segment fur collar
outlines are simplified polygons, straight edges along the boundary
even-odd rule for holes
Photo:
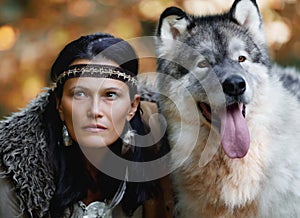
[[[53,171],[48,163],[49,155],[47,152],[46,133],[42,123],[42,115],[47,105],[51,90],[47,90],[38,96],[25,108],[0,122],[0,153],[1,157],[0,166],[3,171],[1,176],[7,175],[11,177],[16,188],[19,197],[22,201],[20,207],[24,211],[28,211],[31,216],[38,217],[46,216],[49,209],[50,201],[54,193],[54,178]]]

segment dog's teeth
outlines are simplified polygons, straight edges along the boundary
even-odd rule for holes
[[[242,114],[244,117],[245,119],[246,115],[246,107],[247,106],[243,105],[242,110]]]

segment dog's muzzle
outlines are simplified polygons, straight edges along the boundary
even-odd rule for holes
[[[246,108],[245,104],[240,102],[239,100],[246,90],[246,83],[244,79],[240,76],[236,75],[232,75],[225,80],[222,85],[223,91],[230,99],[230,103],[226,106],[226,110],[215,114],[217,115],[212,117],[212,110],[209,104],[202,102],[198,102],[198,106],[203,116],[210,124],[215,125],[220,129],[221,138],[221,142],[223,149],[229,158],[240,158],[244,157],[247,153],[249,149],[250,145],[250,136],[246,120],[245,118],[246,114]],[[215,120],[216,117],[219,120]]]

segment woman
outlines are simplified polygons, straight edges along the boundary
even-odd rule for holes
[[[122,40],[107,34],[100,33],[81,37],[70,43],[60,52],[51,69],[51,77],[54,83],[54,87],[41,94],[25,109],[13,115],[1,123],[0,144],[1,159],[0,168],[0,217],[125,217],[129,216],[138,217],[145,217],[147,213],[166,217],[164,205],[151,200],[151,210],[156,210],[159,205],[159,212],[147,212],[145,201],[151,199],[158,199],[157,195],[161,190],[156,182],[128,182],[128,165],[117,166],[118,170],[111,170],[118,157],[126,160],[139,162],[152,160],[158,157],[154,146],[142,148],[142,143],[136,140],[135,135],[146,135],[150,130],[141,119],[140,100],[136,87],[137,82],[135,77],[138,71],[138,62],[135,52],[129,44]],[[144,175],[143,169],[135,168],[135,173]]]

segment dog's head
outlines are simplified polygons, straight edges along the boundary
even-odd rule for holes
[[[245,156],[249,148],[250,140],[246,119],[248,106],[252,103],[255,95],[259,95],[256,91],[264,80],[268,77],[267,73],[270,65],[261,16],[255,0],[236,0],[229,11],[224,14],[199,17],[188,14],[176,7],[167,8],[161,15],[157,30],[157,38],[156,42],[158,59],[158,72],[164,75],[159,80],[159,87],[164,93],[168,92],[169,95],[181,95],[181,86],[188,90],[198,107],[201,119],[207,124],[220,129],[222,136],[222,145],[227,155],[232,158]]]

